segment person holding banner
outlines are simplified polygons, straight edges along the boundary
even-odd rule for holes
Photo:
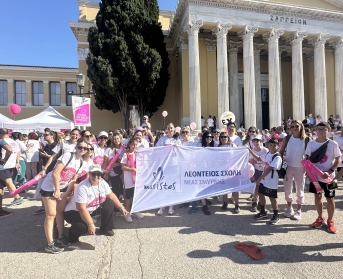
[[[312,181],[309,187],[309,192],[314,193],[315,199],[315,205],[317,210],[318,216],[316,220],[312,225],[315,228],[319,228],[323,225],[327,224],[328,231],[331,233],[336,233],[337,229],[334,224],[333,217],[335,210],[335,204],[334,200],[335,194],[335,183],[327,183],[325,180],[332,174],[334,174],[341,161],[341,153],[337,143],[328,139],[328,133],[330,129],[330,125],[326,122],[319,122],[316,127],[317,139],[309,142],[306,149],[305,154],[313,164],[324,173],[320,176],[315,174],[320,186],[324,190],[318,193]],[[322,199],[323,191],[327,202],[327,207],[328,217],[327,223],[323,217],[323,206]]]
[[[124,206],[126,211],[130,211],[131,200],[133,199],[134,193],[134,189],[136,181],[136,153],[138,142],[136,139],[131,139],[128,143],[127,148],[127,152],[123,156],[121,163],[121,167],[124,173],[124,184],[126,192],[125,193]],[[124,215],[124,220],[129,223],[133,221],[130,213],[126,214],[128,215]],[[136,212],[131,214],[139,219],[143,219],[144,217],[140,212]]]
[[[144,129],[141,127],[137,127],[134,132],[133,138],[136,138],[138,143],[138,144],[137,148],[149,148],[149,146],[150,146],[148,141],[143,137],[143,133]]]
[[[196,146],[197,144],[191,136],[190,138],[190,129],[185,126],[185,127],[182,128],[181,133],[181,144],[184,146]]]

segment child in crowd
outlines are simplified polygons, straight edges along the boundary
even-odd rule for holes
[[[277,171],[281,168],[282,162],[282,158],[277,152],[279,147],[279,143],[277,139],[271,138],[268,142],[268,147],[269,151],[267,154],[259,156],[250,149],[249,150],[253,157],[259,161],[264,161],[267,166],[262,174],[256,181],[256,187],[259,187],[258,194],[259,192],[260,208],[260,212],[253,217],[257,220],[260,220],[268,218],[268,215],[265,209],[266,200],[265,197],[269,197],[273,208],[273,216],[269,223],[274,225],[279,222],[277,195],[278,181],[279,179]]]

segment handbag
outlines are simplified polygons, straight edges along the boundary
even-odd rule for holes
[[[309,159],[312,163],[316,163],[320,162],[323,158],[325,154],[330,140],[328,140],[316,150],[313,152],[309,158]]]

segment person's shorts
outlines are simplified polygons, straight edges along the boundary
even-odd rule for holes
[[[41,196],[44,197],[53,197],[54,191],[46,191],[42,189],[40,191]],[[68,187],[61,189],[60,191],[61,193],[66,192],[67,188]]]
[[[128,188],[130,189],[126,189],[125,194],[125,199],[129,199],[133,198],[134,194],[134,188]]]
[[[342,168],[342,167],[338,167],[337,170],[337,174]]]
[[[261,183],[259,186],[258,193],[268,197],[277,199],[277,189],[271,189],[266,187]]]
[[[9,168],[11,169],[6,169],[4,170],[5,174],[5,178],[7,179],[12,178],[14,172],[14,168]]]
[[[329,184],[319,181],[318,181],[320,185],[324,192],[324,196],[327,198],[334,198],[335,196],[335,190],[329,190],[328,187],[329,187],[333,184]],[[316,194],[317,192],[315,187],[313,183],[311,181],[309,187],[309,192]]]
[[[263,171],[257,170],[255,168],[255,172],[254,174],[255,182],[263,173]]]
[[[4,189],[2,188],[6,187],[6,181],[5,170],[0,170],[0,189]]]

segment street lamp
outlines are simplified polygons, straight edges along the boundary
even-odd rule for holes
[[[85,82],[85,75],[82,74],[82,73],[78,73],[80,74],[76,75],[77,81],[77,85],[79,86],[80,90],[80,95],[82,98],[83,94],[83,90]]]

